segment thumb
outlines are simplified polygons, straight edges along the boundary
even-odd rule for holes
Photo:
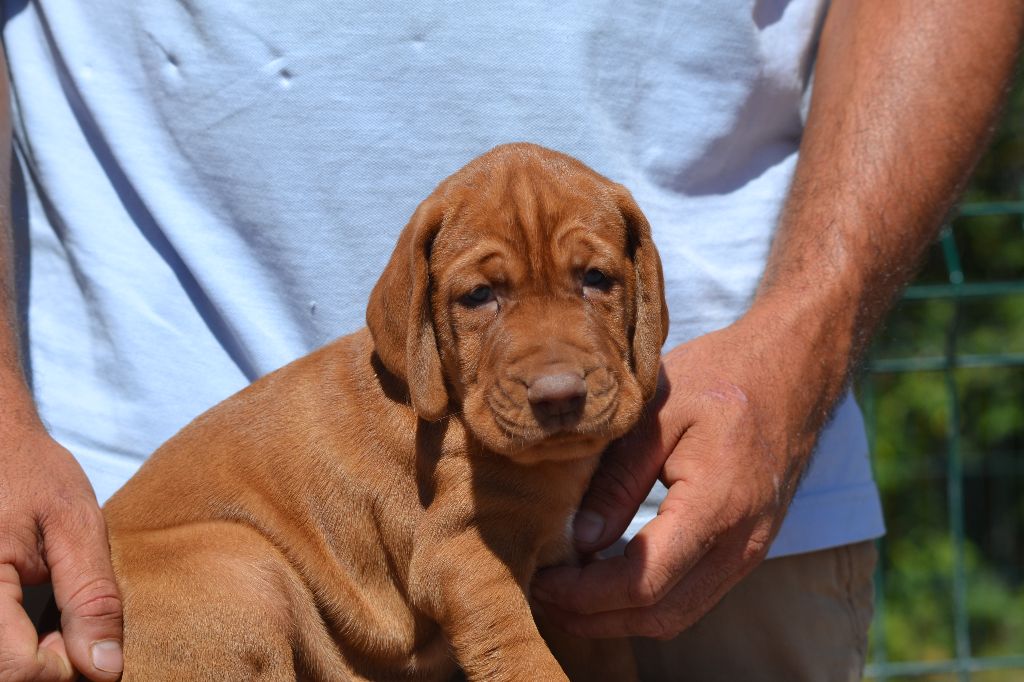
[[[123,668],[122,649],[122,604],[113,573],[104,520],[98,506],[92,501],[64,511],[62,519],[43,525],[46,554],[57,605],[60,610],[64,643],[71,662],[82,675],[95,682],[110,682],[118,679]]]
[[[580,552],[593,552],[606,548],[622,535],[656,481],[673,444],[665,443],[666,438],[656,412],[649,411],[633,431],[613,443],[605,453],[584,497],[574,520],[574,543]]]

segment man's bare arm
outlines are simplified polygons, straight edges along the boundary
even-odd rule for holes
[[[672,636],[693,623],[763,559],[780,526],[825,420],[844,390],[872,332],[911,273],[961,189],[988,138],[1013,70],[1024,24],[1024,3],[1019,0],[883,0],[834,0],[829,11],[817,59],[814,92],[795,177],[762,283],[749,311],[734,325],[677,347],[663,358],[666,386],[655,419],[608,454],[577,517],[577,545],[586,552],[605,547],[620,534],[659,475],[670,489],[659,513],[626,548],[625,556],[574,568],[553,569],[537,579],[535,594],[548,604],[549,615],[573,632],[591,636]]]
[[[0,601],[0,680],[74,680],[74,668],[93,681],[111,681],[120,677],[121,606],[111,567],[104,523],[90,484],[72,456],[49,436],[37,413],[21,369],[17,329],[10,204],[11,126],[6,59],[0,50],[0,232],[0,473]],[[62,633],[50,633],[40,641],[21,604],[23,584],[34,584],[51,580],[62,616]]]
[[[884,314],[909,279],[964,186],[988,139],[1011,80],[1021,39],[1024,5],[1019,0],[858,2],[847,0],[833,3],[823,35],[812,102],[793,185],[754,308],[793,312],[820,321],[816,346],[823,359],[844,371],[820,379],[827,388],[816,402],[826,408],[834,402]]]

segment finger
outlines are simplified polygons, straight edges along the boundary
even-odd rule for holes
[[[58,631],[48,633],[39,641],[39,649],[56,655],[60,661],[66,662],[67,667],[71,669],[70,661],[67,655],[62,633]]]
[[[61,682],[73,680],[74,672],[62,646],[51,637],[39,642],[34,626],[22,606],[22,588],[17,570],[10,564],[0,564],[0,652],[0,680],[38,680],[42,682]]]
[[[574,520],[574,543],[581,552],[593,552],[607,547],[620,537],[657,480],[665,456],[660,448],[650,446],[650,440],[656,439],[657,428],[637,430],[614,443],[604,455],[583,499]]]
[[[610,595],[628,592],[633,579],[631,572],[635,570],[625,556],[618,556],[607,559],[597,560],[583,566],[562,566],[540,570],[534,578],[531,588],[531,596],[544,603],[545,613],[549,605],[582,614],[590,614],[609,608]]]
[[[122,671],[122,604],[113,573],[104,520],[98,507],[83,504],[43,527],[48,561],[57,605],[61,612],[63,639],[71,662],[85,677],[96,682],[109,682],[117,679]]]
[[[671,418],[667,410],[663,410],[669,399],[668,382],[662,370],[657,397],[647,408],[641,421],[629,434],[613,443],[604,455],[583,499],[574,521],[574,539],[577,549],[583,552],[594,552],[609,546],[622,535],[656,481],[667,458],[678,442],[685,428],[679,406],[673,406]]]
[[[574,635],[587,638],[615,638],[637,636],[670,640],[695,623],[715,606],[746,572],[737,570],[735,558],[721,548],[717,547],[705,555],[699,563],[658,603],[646,607],[621,609],[590,614],[575,613],[547,605],[543,606],[546,615],[557,626]]]
[[[568,611],[584,614],[648,606],[659,602],[711,547],[713,527],[694,513],[689,500],[684,497],[685,483],[677,483],[670,488],[657,517],[650,522],[629,542],[622,556],[592,562],[582,567],[558,567],[539,572],[533,583],[533,595],[538,599]],[[699,505],[699,498],[692,501]]]

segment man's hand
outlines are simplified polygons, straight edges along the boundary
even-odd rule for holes
[[[571,631],[590,636],[645,635],[669,638],[693,622],[763,558],[791,499],[818,432],[874,330],[935,234],[985,144],[1014,67],[1024,31],[1024,0],[936,0],[932,2],[832,0],[815,64],[815,84],[794,179],[754,304],[743,318],[728,328],[682,345],[664,359],[666,389],[654,419],[608,452],[577,521],[577,539],[594,539],[581,548],[591,550],[612,543],[659,474],[670,490],[658,514],[627,547],[625,556],[574,568],[556,568],[537,576],[534,592],[554,620]]]
[[[3,682],[72,680],[76,670],[90,680],[108,682],[121,677],[122,608],[112,569],[105,524],[92,489],[82,469],[68,451],[51,438],[40,421],[21,370],[16,318],[13,255],[8,198],[11,141],[8,72],[4,51],[0,49],[0,678]],[[62,618],[62,632],[49,634],[40,641],[22,605],[22,586],[42,583],[50,579]]]
[[[592,562],[582,567],[560,567],[539,573],[533,591],[552,620],[574,634],[591,637],[645,636],[669,639],[691,625],[762,560],[782,521],[815,440],[816,425],[825,415],[808,402],[812,394],[803,383],[803,358],[814,357],[804,338],[781,344],[753,314],[730,327],[679,346],[664,358],[661,391],[648,416],[632,434],[609,449],[576,518],[576,545],[583,553],[606,548],[621,535],[658,476],[669,490],[657,516],[627,545],[623,556]]]
[[[75,679],[76,670],[90,680],[108,682],[119,678],[121,670],[121,602],[113,576],[104,522],[88,479],[70,453],[51,439],[41,426],[22,427],[11,422],[0,424],[0,559],[0,680],[49,682]],[[22,605],[22,586],[42,583],[52,580],[57,605],[62,615],[62,630],[39,639]]]

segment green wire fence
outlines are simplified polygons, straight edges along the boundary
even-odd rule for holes
[[[890,533],[879,543],[880,559],[876,583],[876,605],[866,677],[879,680],[920,680],[995,681],[1024,680],[1024,223],[1024,202],[966,203],[942,235],[924,271],[905,294],[876,343],[859,390]]]

